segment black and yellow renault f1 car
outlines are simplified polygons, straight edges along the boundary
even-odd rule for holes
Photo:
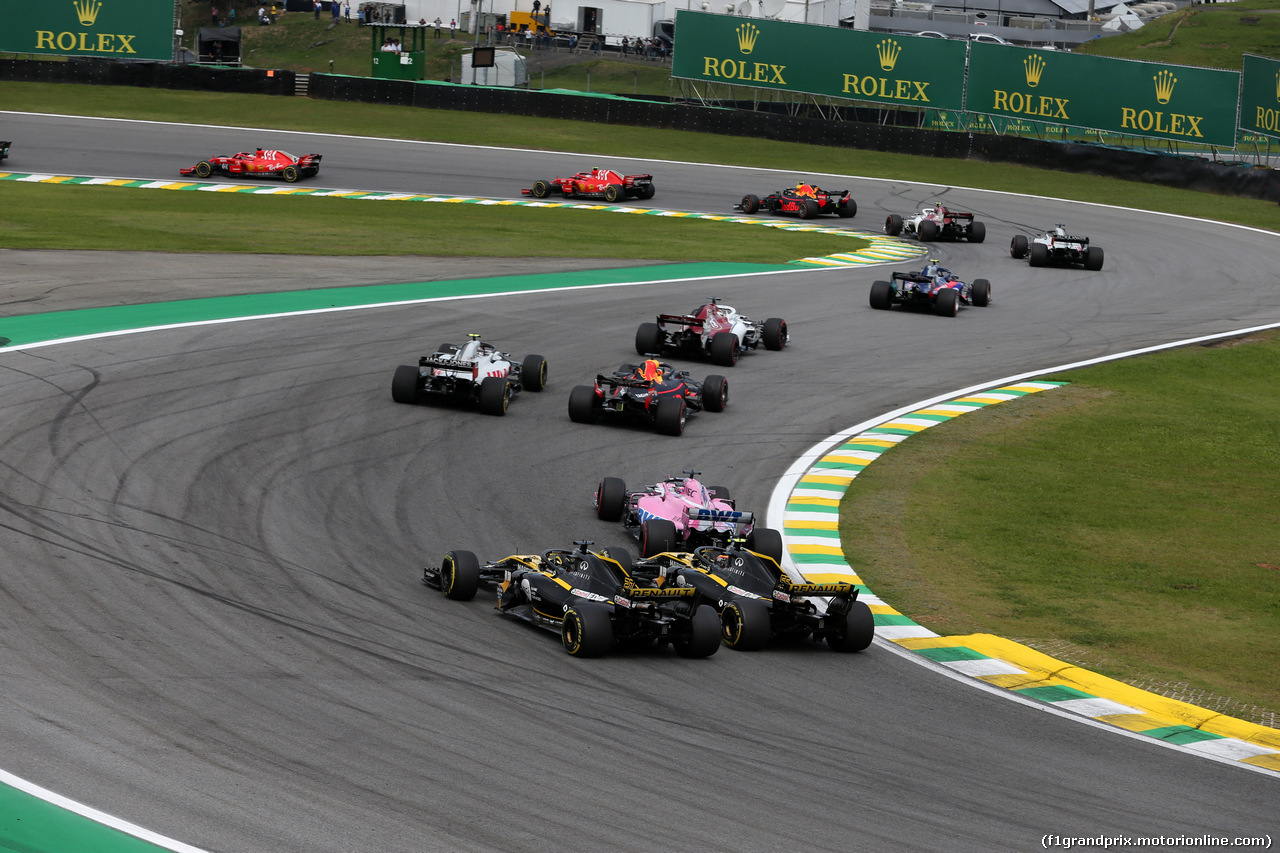
[[[773,638],[821,638],[835,651],[848,652],[865,650],[874,639],[874,621],[869,606],[857,600],[858,588],[850,583],[795,583],[763,544],[747,543],[734,538],[727,547],[705,546],[689,552],[668,552],[637,562],[632,570],[637,579],[650,580],[660,588],[696,589],[702,601],[714,606],[719,613],[724,644],[739,650],[759,649]]]
[[[600,657],[617,644],[631,647],[670,644],[681,657],[705,657],[717,652],[720,640],[716,610],[702,602],[694,588],[638,582],[631,573],[631,554],[623,549],[589,551],[590,541],[575,541],[573,549],[551,549],[535,555],[514,555],[482,565],[474,553],[462,550],[448,551],[440,567],[426,567],[422,583],[440,589],[449,599],[472,600],[481,585],[497,589],[498,608],[502,613],[559,633],[566,652],[579,657]]]

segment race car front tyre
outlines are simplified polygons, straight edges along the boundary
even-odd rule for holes
[[[707,410],[713,412],[722,412],[728,405],[728,383],[725,377],[713,374],[708,376],[704,381],[702,388],[702,395],[703,407]]]
[[[1032,243],[1030,249],[1029,264],[1033,267],[1042,267],[1047,265],[1049,256],[1047,246],[1042,243]]]
[[[1095,271],[1099,271],[1103,268],[1104,258],[1104,253],[1102,248],[1097,246],[1089,246],[1086,250],[1084,265],[1086,270]]]
[[[531,194],[536,198],[545,198],[551,193],[553,185],[550,181],[542,180],[536,180],[531,190]]]
[[[728,487],[720,486],[707,486],[706,489],[711,498],[726,501],[731,500],[731,494]]]
[[[461,550],[447,552],[440,570],[440,588],[447,597],[454,600],[468,601],[474,598],[478,589],[480,577],[480,570],[478,558],[473,552]]]
[[[620,186],[615,184],[609,184],[604,189],[603,195],[605,202],[614,203],[624,196],[624,192]]]
[[[398,403],[411,404],[416,404],[420,402],[420,395],[419,386],[420,372],[418,367],[405,365],[397,366],[393,377],[392,390],[393,400]]]
[[[767,318],[763,327],[763,342],[767,350],[780,351],[786,346],[788,339],[787,323],[780,318]]]
[[[660,354],[662,348],[665,341],[665,335],[658,323],[642,323],[637,330],[635,338],[635,348],[638,354],[643,355]]]
[[[742,211],[747,214],[753,214],[759,211],[760,207],[760,200],[756,195],[749,194],[744,196],[740,204]]]
[[[479,393],[479,406],[482,413],[491,415],[500,416],[506,414],[511,395],[509,383],[505,377],[489,376],[482,380]]]
[[[579,385],[572,390],[569,400],[568,411],[569,416],[572,422],[589,424],[597,422],[598,414],[595,404],[596,398],[593,386]]]
[[[687,637],[673,642],[673,647],[679,656],[689,658],[702,658],[712,655],[719,649],[721,637],[720,621],[716,612],[710,605],[700,605],[694,613],[689,625],[689,632]]]
[[[625,482],[621,479],[616,477],[604,477],[598,485],[595,500],[595,504],[597,517],[605,521],[615,522],[621,519],[626,506],[627,495]]]
[[[783,539],[781,534],[778,530],[771,528],[754,528],[747,538],[747,549],[766,556],[781,564],[783,552]]]
[[[990,299],[991,287],[989,280],[984,279],[975,279],[972,284],[971,293],[972,304],[977,307],[988,307]]]
[[[874,281],[870,291],[870,305],[873,309],[886,310],[892,307],[892,300],[893,288],[891,283],[883,280]]]
[[[954,317],[958,314],[959,298],[959,294],[954,288],[947,288],[939,291],[935,298],[935,310],[937,314],[944,316]]]
[[[968,242],[973,243],[981,243],[985,241],[986,231],[984,223],[977,221],[973,221],[967,229],[966,234]]]
[[[566,610],[562,623],[561,637],[563,646],[570,655],[581,657],[600,657],[608,651],[612,643],[612,625],[608,611],[604,606],[592,603],[586,603],[570,607]]]
[[[300,175],[298,168],[292,164],[283,168],[282,175],[283,180],[290,183],[295,182],[299,179]]]
[[[212,164],[206,161],[202,161],[195,166],[195,174],[201,178],[208,178],[212,173],[213,169]]]
[[[918,226],[918,235],[920,240],[926,242],[931,242],[938,238],[939,228],[936,222],[926,219],[921,221]]]
[[[761,601],[748,599],[739,601],[729,601],[720,612],[722,638],[728,647],[741,651],[751,651],[764,647],[771,637],[771,623],[768,605]]]
[[[903,231],[903,220],[901,216],[896,214],[891,214],[886,218],[885,231],[888,236],[897,236]]]
[[[1022,259],[1026,257],[1028,253],[1028,241],[1025,235],[1018,234],[1013,237],[1011,241],[1010,250],[1011,257],[1018,259]]]
[[[609,546],[602,550],[603,555],[618,562],[625,572],[629,575],[633,567],[633,560],[631,552],[627,548],[620,546]]]
[[[733,332],[723,331],[713,335],[710,342],[710,355],[713,362],[721,366],[732,367],[737,363],[740,352],[740,346],[737,336]]]
[[[526,355],[521,367],[521,383],[522,389],[537,392],[543,390],[546,384],[547,376],[547,365],[544,357],[537,354]]]
[[[687,418],[687,409],[684,399],[677,397],[668,397],[662,399],[658,402],[654,416],[655,429],[661,434],[673,436],[679,436],[683,433]]]
[[[869,647],[874,638],[874,618],[869,607],[861,601],[854,601],[849,613],[842,618],[835,618],[836,624],[827,628],[825,638],[829,646],[834,650],[840,652],[852,652],[861,651]]]
[[[672,551],[677,545],[677,533],[674,523],[668,519],[652,518],[642,522],[640,541],[642,559],[652,557],[665,552]]]

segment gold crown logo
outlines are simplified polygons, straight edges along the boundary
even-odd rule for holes
[[[93,0],[75,0],[72,5],[75,9],[81,25],[88,27],[94,25],[97,16],[102,6],[102,2],[93,2]]]
[[[1170,101],[1177,79],[1169,70],[1162,70],[1152,77],[1155,82],[1156,96],[1158,103],[1162,104],[1166,104]]]
[[[1041,77],[1046,66],[1045,60],[1038,54],[1032,54],[1023,61],[1027,86],[1032,88],[1036,87],[1040,81]]]
[[[877,54],[881,68],[886,71],[890,71],[894,69],[897,60],[902,50],[901,46],[895,41],[891,39],[887,39],[877,44]]]
[[[753,24],[746,23],[739,26],[736,31],[737,33],[738,44],[740,52],[744,54],[749,54],[753,51],[755,43],[760,33],[759,29]]]

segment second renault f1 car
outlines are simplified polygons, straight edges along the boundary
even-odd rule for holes
[[[267,149],[256,149],[250,152],[240,152],[233,155],[212,157],[201,161],[192,167],[180,169],[180,175],[207,178],[216,173],[227,176],[253,178],[278,177],[289,183],[318,174],[322,154],[309,154],[297,157],[283,151]]]
[[[1029,241],[1025,235],[1019,234],[1011,238],[1010,255],[1018,259],[1029,258],[1029,264],[1034,267],[1053,265],[1082,265],[1086,270],[1097,271],[1103,269],[1104,253],[1101,247],[1090,244],[1089,238],[1069,235],[1062,224],[1057,224],[1054,229],[1045,232]]]
[[[655,193],[652,175],[624,175],[612,169],[596,168],[586,172],[580,172],[570,177],[536,181],[532,188],[522,189],[522,194],[544,199],[556,191],[566,198],[598,198],[611,203],[629,198],[650,199]]]
[[[543,356],[531,353],[521,362],[516,362],[509,353],[499,351],[491,344],[480,340],[481,335],[471,334],[467,343],[461,346],[445,343],[433,355],[420,357],[418,366],[404,365],[397,367],[392,381],[392,398],[397,403],[420,404],[434,397],[468,400],[475,402],[484,414],[504,415],[513,396],[521,390],[541,391],[547,382],[547,365]]]
[[[857,210],[857,204],[848,190],[834,191],[823,190],[811,184],[799,183],[795,188],[787,188],[763,197],[747,194],[734,208],[750,215],[762,210],[777,214],[791,214],[803,219],[811,219],[821,214],[833,214],[841,218],[853,217]]]
[[[659,433],[677,436],[683,433],[689,413],[703,411],[722,412],[728,403],[728,381],[721,375],[709,375],[701,384],[692,379],[687,371],[676,370],[669,364],[650,359],[640,364],[624,364],[611,375],[598,374],[594,385],[579,385],[572,390],[567,411],[571,420],[578,423],[594,423],[603,415],[617,417],[652,424]]]
[[[955,317],[961,304],[985,307],[990,304],[991,284],[987,279],[975,279],[970,283],[961,280],[948,269],[938,266],[936,260],[931,261],[921,272],[893,272],[891,281],[874,281],[870,293],[870,306],[875,309],[887,310],[896,304],[912,307],[928,308],[941,315]]]
[[[659,314],[655,323],[644,323],[639,326],[635,339],[635,349],[642,356],[662,355],[667,350],[708,356],[716,364],[727,367],[735,365],[742,351],[759,348],[762,344],[767,350],[779,351],[789,342],[787,323],[780,318],[769,318],[762,322],[751,320],[717,298],[713,298],[688,314]]]

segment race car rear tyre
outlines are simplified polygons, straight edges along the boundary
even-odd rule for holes
[[[202,161],[195,166],[195,173],[198,177],[205,178],[209,177],[212,173],[213,169],[212,164],[207,161]]]
[[[925,219],[920,222],[918,226],[918,235],[920,240],[926,242],[931,242],[937,239],[939,232],[939,228],[936,222]]]
[[[780,351],[786,346],[788,338],[787,323],[780,318],[767,318],[763,327],[763,342],[766,348],[771,351]]]
[[[604,189],[603,194],[604,200],[610,203],[614,203],[624,196],[624,192],[620,186],[613,184],[609,184]]]
[[[596,408],[596,396],[593,386],[580,385],[575,387],[571,392],[568,405],[568,413],[571,420],[576,423],[584,423],[588,424],[595,423],[598,417],[598,412]]]
[[[1011,257],[1018,259],[1022,259],[1026,257],[1028,253],[1028,241],[1025,235],[1018,234],[1013,237],[1011,241],[1010,250]]]
[[[403,365],[397,367],[393,377],[392,390],[393,400],[398,403],[411,404],[416,404],[420,402],[419,380],[420,378],[419,367]]]
[[[708,605],[700,605],[694,613],[689,625],[689,634],[687,638],[675,641],[673,647],[679,656],[689,658],[702,658],[714,654],[720,647],[721,636],[720,621],[715,609]]]
[[[1047,265],[1049,256],[1048,250],[1047,246],[1042,243],[1032,243],[1030,249],[1029,264],[1033,267],[1042,267]]]
[[[604,548],[602,553],[607,557],[618,562],[625,572],[629,575],[633,567],[633,558],[629,549],[621,546],[612,546]]]
[[[991,287],[989,280],[984,279],[975,279],[972,284],[971,293],[972,304],[977,307],[988,307],[990,299]]]
[[[873,282],[870,293],[870,305],[873,309],[888,310],[892,305],[892,299],[893,289],[892,284],[888,281],[881,280]]]
[[[472,551],[456,550],[446,553],[440,571],[440,587],[445,596],[453,600],[468,601],[474,598],[478,589],[480,578],[480,565],[477,557]]]
[[[458,346],[450,343],[441,343],[436,351],[437,354],[452,355],[456,354],[458,350]]]
[[[706,489],[711,498],[726,501],[731,500],[731,493],[728,487],[720,486],[707,486]]]
[[[740,346],[737,336],[732,332],[717,332],[712,337],[710,343],[710,353],[712,361],[717,365],[731,367],[737,363],[740,352]]]
[[[1086,270],[1095,271],[1099,271],[1103,268],[1104,258],[1104,253],[1102,248],[1097,246],[1089,246],[1086,250],[1084,265]]]
[[[544,357],[537,354],[528,354],[522,363],[521,370],[521,383],[522,389],[534,392],[539,392],[545,388],[547,377],[547,365]]]
[[[937,314],[944,316],[954,317],[958,314],[959,300],[959,294],[954,288],[946,288],[939,291],[935,298],[935,310]]]
[[[288,165],[282,171],[282,176],[283,180],[290,183],[295,182],[299,179],[300,175],[298,168],[293,165]]]
[[[708,411],[715,412],[722,412],[728,404],[728,383],[725,377],[713,374],[708,376],[704,381],[702,388],[703,407]]]
[[[741,651],[751,651],[761,648],[767,644],[771,636],[771,623],[768,605],[758,600],[742,600],[728,602],[720,612],[722,639],[729,648]]]
[[[491,415],[500,416],[506,414],[511,395],[509,383],[505,377],[490,376],[483,378],[479,393],[479,406],[482,413]]]
[[[903,220],[901,216],[896,214],[891,214],[886,218],[885,231],[888,236],[897,236],[903,231]]]
[[[551,194],[553,185],[550,181],[542,180],[536,180],[531,190],[531,194],[536,198],[545,198]]]
[[[642,355],[659,354],[665,341],[664,331],[655,323],[642,323],[637,330],[635,340],[635,347],[638,354]]]
[[[598,485],[595,500],[596,511],[597,517],[605,521],[615,522],[621,519],[626,506],[627,495],[625,482],[621,479],[616,477],[604,477]]]
[[[668,397],[660,400],[657,405],[654,416],[655,429],[661,434],[673,436],[679,436],[683,433],[687,418],[687,408],[683,398],[673,397]]]
[[[829,646],[834,650],[840,652],[854,652],[866,649],[874,639],[874,619],[870,608],[862,601],[853,601],[851,611],[841,619],[837,619],[835,625],[827,628],[825,638]]]
[[[747,214],[753,214],[759,211],[760,207],[760,200],[756,195],[749,194],[744,196],[741,202],[742,211]]]
[[[973,221],[967,229],[966,234],[968,242],[973,243],[981,243],[985,241],[986,231],[984,223],[977,221]]]
[[[783,553],[783,539],[781,533],[774,528],[754,528],[747,538],[747,549],[769,557],[781,565]]]
[[[811,199],[805,198],[799,200],[799,208],[798,212],[799,218],[807,220],[815,218],[819,211],[817,202]]]
[[[850,198],[846,205],[838,206],[836,211],[839,218],[851,218],[856,215],[857,209],[857,205],[855,201]]]
[[[644,200],[652,199],[656,192],[655,186],[651,183],[642,185],[639,189],[639,197]]]
[[[674,550],[677,543],[677,531],[674,523],[668,519],[652,518],[642,522],[640,539],[641,553],[642,558],[652,557],[662,553]]]
[[[578,657],[600,657],[608,651],[612,643],[612,625],[608,610],[602,605],[591,603],[586,603],[570,607],[566,610],[562,623],[561,638],[564,649],[571,655]]]

